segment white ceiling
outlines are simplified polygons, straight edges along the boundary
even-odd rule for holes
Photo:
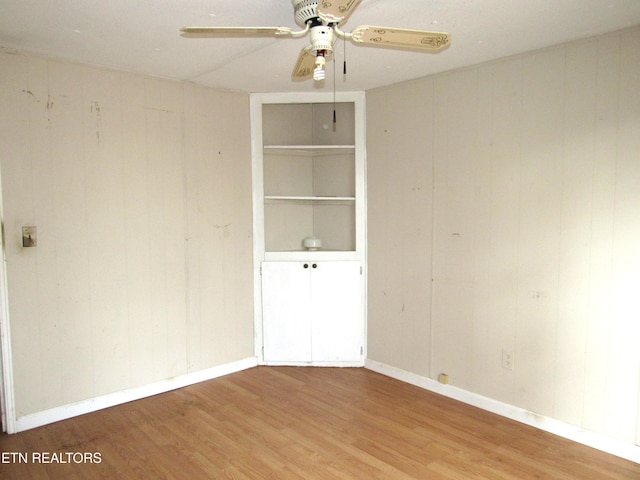
[[[317,89],[311,81],[293,82],[290,77],[297,54],[309,39],[273,38],[184,38],[179,33],[179,28],[187,25],[210,26],[287,26],[296,28],[291,0],[0,0],[0,50],[33,52],[61,59],[173,79],[185,80],[213,87],[251,92],[310,91]],[[363,24],[422,29],[449,32],[452,37],[451,47],[438,54],[392,50],[347,44],[348,76],[342,77],[343,41],[338,41],[335,48],[338,67],[336,90],[365,90],[581,38],[640,25],[640,0],[363,0],[342,28],[346,31]],[[329,67],[324,89],[333,88],[333,69]]]

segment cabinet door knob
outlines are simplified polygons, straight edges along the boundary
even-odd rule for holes
[[[312,264],[312,268],[315,268],[313,269],[317,268],[317,264],[313,263],[315,264]]]
[[[309,266],[306,262],[303,266],[306,270]]]

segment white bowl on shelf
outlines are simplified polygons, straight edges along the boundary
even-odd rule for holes
[[[303,246],[306,250],[315,251],[321,248],[322,244],[322,240],[318,238],[313,236],[310,236],[303,239]]]

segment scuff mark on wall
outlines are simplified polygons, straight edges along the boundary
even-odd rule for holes
[[[214,224],[214,226],[217,230],[221,231],[221,235],[220,238],[226,238],[230,236],[232,234],[229,230],[230,225],[231,227],[231,223],[227,223],[229,224]]]
[[[45,105],[45,110],[47,114],[47,118],[48,122],[52,121],[49,115],[53,108],[54,104],[54,100],[50,93],[47,96],[47,101]],[[23,89],[22,92],[29,96],[33,100],[37,103],[41,103],[40,99],[29,89]]]
[[[98,146],[102,145],[101,144],[102,120],[101,110],[100,105],[98,101],[92,101],[90,107],[91,113],[95,116],[96,126],[96,137]]]
[[[36,97],[32,91],[27,89],[23,89],[22,92],[32,97],[36,102],[40,103],[40,100]]]
[[[540,302],[546,300],[547,296],[546,292],[541,290],[533,290],[529,292],[529,297],[532,299]]]

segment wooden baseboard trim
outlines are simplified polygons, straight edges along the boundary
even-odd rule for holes
[[[367,358],[365,362],[365,368],[410,384],[508,418],[605,452],[640,464],[640,446],[615,439],[596,432],[591,431],[505,403],[450,385],[379,362]]]
[[[110,407],[173,390],[254,367],[258,364],[256,357],[250,357],[241,360],[182,375],[150,384],[109,394],[86,400],[15,418],[15,431],[7,433],[15,433]]]

